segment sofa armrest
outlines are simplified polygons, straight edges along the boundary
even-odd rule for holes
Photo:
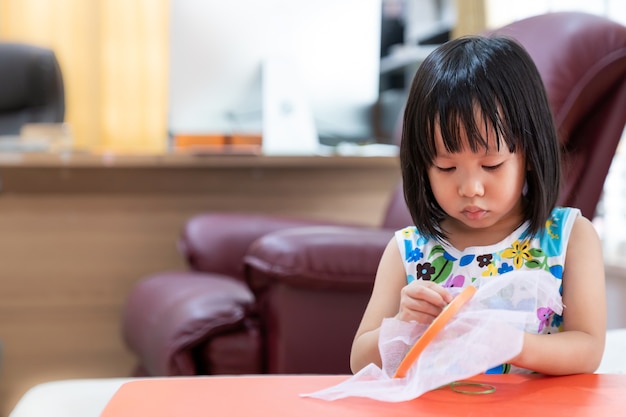
[[[393,235],[393,231],[389,230],[343,227],[306,227],[279,231],[263,236],[252,245],[245,258],[246,276],[249,285],[256,297],[259,317],[263,325],[268,373],[307,373],[338,374],[350,372],[349,358],[352,341],[371,293],[380,257]]]
[[[248,251],[244,259],[246,266],[248,283],[255,293],[261,290],[275,281],[301,288],[371,291],[380,259],[385,248],[393,236],[394,231],[389,229],[331,226],[314,226],[287,229],[268,234],[255,241]]]
[[[259,335],[256,329],[250,329],[250,318],[253,307],[254,297],[245,284],[219,275],[188,272],[171,272],[151,276],[141,281],[131,292],[123,312],[123,336],[128,347],[139,357],[141,368],[151,376],[194,375],[199,373],[195,366],[194,351],[200,344],[209,343],[213,339],[224,335],[231,337],[233,333],[242,332],[250,334],[253,339]],[[257,339],[256,346],[251,344],[250,353],[257,356],[260,343]]]
[[[192,269],[199,271],[212,272],[238,278],[243,280],[243,264],[242,260],[251,243],[260,237],[268,233],[287,228],[329,223],[313,220],[292,219],[261,215],[247,214],[211,213],[194,216],[186,223],[178,242],[178,249],[185,258]]]

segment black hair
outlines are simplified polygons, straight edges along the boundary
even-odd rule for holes
[[[426,236],[444,238],[446,233],[438,226],[445,214],[434,197],[428,178],[428,171],[436,157],[435,136],[435,125],[440,129],[446,149],[451,152],[461,151],[467,142],[472,151],[487,147],[487,140],[481,136],[480,125],[491,126],[495,130],[498,147],[502,143],[512,152],[521,152],[525,158],[527,169],[526,179],[527,185],[523,206],[524,220],[529,220],[529,236],[538,234],[543,228],[558,198],[561,180],[560,149],[553,117],[541,77],[531,57],[519,43],[506,37],[467,36],[446,42],[429,55],[419,67],[412,82],[404,112],[400,157],[405,200],[417,229]],[[461,135],[462,130],[468,135],[465,143]],[[482,114],[482,120],[477,120],[476,114]]]

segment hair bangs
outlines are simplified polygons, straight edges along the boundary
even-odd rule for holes
[[[494,94],[475,94],[471,97],[468,92],[461,92],[440,100],[437,106],[437,112],[428,124],[432,133],[437,125],[445,148],[450,153],[460,152],[467,147],[473,152],[477,152],[483,149],[488,149],[491,143],[495,143],[498,150],[503,143],[513,153],[517,148],[517,141],[508,125],[503,119],[501,106],[497,101]],[[495,137],[493,142],[485,133],[495,132]],[[434,149],[435,135],[430,134],[431,145]]]

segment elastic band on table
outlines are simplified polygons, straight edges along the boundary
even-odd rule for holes
[[[482,383],[462,382],[452,382],[450,385],[450,389],[454,392],[469,395],[482,395],[494,393],[496,390],[495,386],[487,384]],[[473,389],[479,387],[485,388],[481,391],[475,390]],[[459,389],[459,387],[471,387],[468,389]]]

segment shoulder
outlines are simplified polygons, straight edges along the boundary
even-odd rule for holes
[[[400,246],[402,250],[406,250],[411,247],[414,247],[416,244],[423,243],[419,232],[415,226],[408,226],[395,232],[395,239],[396,243]]]
[[[565,225],[567,223],[572,223],[577,217],[582,217],[582,213],[579,209],[570,207],[555,207],[552,211],[548,220],[548,223],[553,222]]]
[[[546,253],[549,257],[564,257],[566,252],[569,248],[569,242],[574,225],[578,218],[582,218],[580,210],[574,208],[564,207],[558,207],[553,209],[549,217],[546,221],[544,230],[538,234],[538,244]]]
[[[432,240],[423,234],[418,230],[416,226],[408,226],[395,232],[395,238],[398,242],[409,241],[414,242],[419,245],[423,245],[427,243]]]
[[[567,242],[574,227],[578,219],[584,219],[579,209],[567,207],[558,207],[553,209],[550,216],[546,222],[546,228],[547,236],[544,235],[544,239],[557,240],[563,242]]]
[[[591,221],[580,214],[573,221],[567,245],[567,254],[566,263],[570,273],[573,267],[579,271],[589,268],[600,268],[603,264],[603,258],[601,241],[595,227]]]
[[[407,239],[414,238],[415,236],[419,236],[419,232],[415,226],[408,226],[396,231],[395,234],[396,238]]]
[[[581,244],[583,245],[592,243],[593,244],[600,244],[600,239],[596,229],[592,222],[588,219],[581,215],[576,217],[573,221],[572,228],[570,235],[570,246],[573,244]]]
[[[583,216],[579,209],[570,207],[556,207],[551,213],[551,215],[546,225],[548,227],[552,226],[556,227],[562,231],[567,231],[571,238],[578,240],[585,237],[598,239],[598,235],[594,225],[590,220]]]

